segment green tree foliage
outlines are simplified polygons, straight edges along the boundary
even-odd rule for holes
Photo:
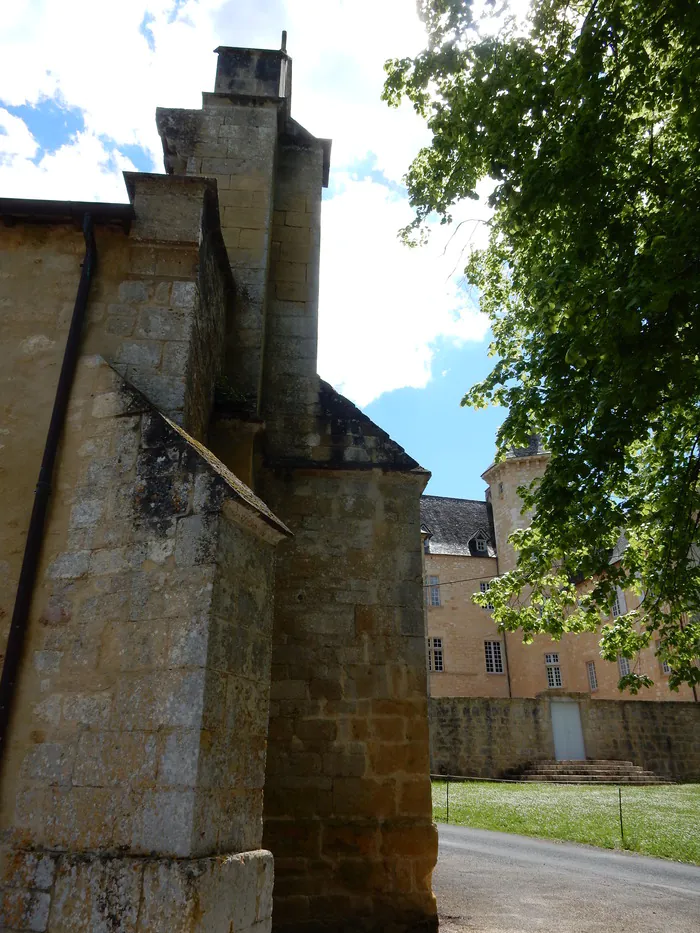
[[[600,653],[610,661],[620,654],[633,660],[643,646],[660,644],[659,657],[671,666],[670,686],[699,683],[700,607],[700,319],[700,8],[695,0],[534,0],[526,31],[507,20],[489,34],[467,0],[418,0],[428,35],[427,48],[415,58],[388,62],[384,96],[391,105],[409,97],[432,131],[432,144],[420,152],[406,176],[415,221],[403,234],[414,242],[430,214],[449,222],[452,204],[475,196],[479,180],[493,180],[489,246],[471,256],[466,273],[492,323],[494,368],[488,377],[469,391],[462,403],[479,407],[496,401],[509,409],[498,438],[499,456],[538,432],[552,457],[540,484],[523,491],[526,505],[538,509],[530,528],[513,535],[519,554],[518,568],[495,581],[488,594],[496,623],[508,630],[522,629],[526,640],[539,633],[595,631],[610,612],[617,586],[643,594],[642,610],[629,612],[604,625]],[[619,683],[635,691],[650,682],[649,673],[632,672]],[[609,560],[622,529],[628,542],[620,562]],[[596,582],[584,596],[574,584],[584,578]]]

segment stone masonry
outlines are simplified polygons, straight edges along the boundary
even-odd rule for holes
[[[312,136],[291,118],[291,61],[285,52],[221,48],[214,93],[204,93],[202,110],[158,110],[167,175],[126,174],[130,206],[0,201],[0,342],[3,521],[0,525],[0,619],[9,622],[40,458],[84,251],[78,225],[87,210],[95,221],[98,263],[61,449],[0,777],[0,928],[15,931],[230,933],[336,933],[427,933],[438,928],[430,880],[438,849],[430,799],[419,500],[429,474],[316,372],[321,190],[328,181],[330,142]]]
[[[434,773],[494,778],[532,763],[555,759],[549,696],[533,698],[441,697],[430,700],[431,769]],[[590,759],[630,761],[661,776],[677,781],[696,782],[700,781],[700,707],[694,702],[641,702],[618,700],[596,700],[581,694],[569,694],[578,701],[586,753]]]

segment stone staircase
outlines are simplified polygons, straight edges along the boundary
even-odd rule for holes
[[[628,761],[610,760],[580,760],[553,761],[546,760],[533,763],[518,769],[512,769],[504,775],[507,779],[538,782],[555,782],[580,784],[605,783],[636,785],[668,784],[672,782]]]

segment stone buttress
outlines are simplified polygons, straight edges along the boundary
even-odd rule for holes
[[[0,863],[0,929],[55,933],[268,933],[271,923],[273,856],[262,848],[262,807],[269,706],[275,546],[290,532],[251,491],[204,446],[234,290],[219,225],[215,183],[199,178],[128,175],[129,224],[100,219],[107,207],[0,201],[0,279],[2,286],[3,499],[7,502],[0,524],[0,619],[11,611],[36,476],[84,249],[74,215],[88,209],[94,214],[98,265],[57,468],[2,772]]]
[[[279,551],[276,578],[270,723],[265,791],[265,841],[277,859],[273,928],[286,933],[354,931],[429,931],[438,928],[430,881],[438,844],[431,816],[419,500],[429,475],[380,429],[316,375],[321,192],[328,179],[330,142],[314,137],[291,118],[291,61],[284,52],[221,48],[214,94],[204,94],[202,111],[160,110],[158,116],[167,170],[216,176],[223,215],[222,229],[237,290],[237,309],[228,337],[226,366],[211,433],[213,449],[246,480],[295,534]]]

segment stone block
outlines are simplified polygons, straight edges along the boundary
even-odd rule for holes
[[[285,226],[307,228],[311,226],[312,220],[312,215],[301,212],[287,211],[285,214]]]
[[[267,229],[268,213],[264,208],[258,207],[247,207],[231,206],[229,207],[224,207],[223,222],[224,227],[234,226],[244,229]]]
[[[266,248],[268,241],[268,234],[266,229],[261,228],[259,229],[241,229],[238,244],[241,249],[251,250],[255,252],[262,252]]]
[[[162,370],[165,375],[177,375],[182,377],[185,372],[190,352],[189,344],[185,341],[168,341],[163,344],[162,351]]]
[[[291,282],[302,283],[306,282],[307,265],[301,262],[283,261],[278,261],[275,265],[272,275],[277,282]]]
[[[170,624],[170,635],[167,656],[168,664],[173,667],[204,667],[207,663],[208,652],[209,648],[208,641],[210,621],[206,613],[198,613],[191,616],[177,619]]]
[[[155,340],[188,340],[192,322],[182,309],[170,308],[165,308],[157,306],[140,307],[135,333],[137,337]]]
[[[308,283],[292,282],[284,282],[280,281],[275,284],[275,297],[281,301],[304,302],[309,301],[309,290]]]
[[[417,824],[419,823],[390,824],[383,829],[381,846],[383,857],[392,856],[422,858],[428,862],[432,856],[431,868],[436,864],[438,839],[436,826],[431,823]]]
[[[77,786],[120,787],[148,785],[154,781],[156,772],[156,737],[153,733],[135,732],[87,731],[82,734],[79,740],[73,775],[73,784]]]
[[[193,515],[178,519],[174,557],[177,565],[184,568],[209,563],[214,563],[216,559],[216,545],[218,533],[218,520],[215,516],[199,515]]]
[[[177,857],[188,857],[192,852],[193,819],[195,802],[195,794],[193,790],[177,791],[135,791],[131,796],[131,820],[124,820],[121,830],[123,840],[134,854],[154,853]]]
[[[220,208],[240,208],[253,206],[253,194],[259,193],[244,189],[235,189],[231,190],[223,190],[219,192],[219,202]]]
[[[35,670],[41,674],[55,674],[59,672],[64,653],[58,650],[41,650],[33,652],[33,665]]]
[[[161,362],[162,350],[162,345],[159,341],[145,340],[139,341],[126,341],[119,346],[115,358],[115,362],[138,368],[158,368]]]
[[[198,297],[198,291],[196,282],[190,281],[177,281],[172,283],[172,307],[175,308],[188,310],[194,307]]]
[[[119,729],[153,731],[163,727],[197,728],[201,720],[204,690],[205,672],[201,670],[189,671],[163,670],[121,677],[117,687],[111,721],[112,728]]]
[[[104,504],[103,500],[94,498],[80,498],[73,506],[71,510],[70,521],[71,526],[75,528],[89,527],[94,526],[98,522],[102,515]]]
[[[50,905],[50,895],[44,892],[8,889],[0,892],[0,929],[10,931],[31,931],[31,933],[42,933],[47,930]]]
[[[158,784],[191,787],[196,785],[199,762],[200,746],[202,739],[200,731],[196,730],[177,730],[170,733],[165,737],[163,750],[159,760],[158,771]]]
[[[29,749],[22,763],[21,775],[47,785],[70,785],[76,752],[75,747],[72,743],[47,742],[35,745]]]
[[[83,693],[67,694],[62,701],[63,719],[67,722],[85,726],[105,726],[109,721],[112,699],[109,692],[95,694]]]
[[[81,861],[65,859],[60,861],[51,908],[51,922],[50,933],[130,933],[136,933],[143,869],[142,862],[116,859],[100,861],[94,860]]]
[[[55,874],[55,860],[49,853],[37,853],[3,849],[0,853],[0,886],[4,888],[22,888],[43,891],[50,890],[53,885]]]
[[[49,578],[57,580],[69,580],[78,578],[86,574],[89,566],[90,554],[90,550],[82,550],[84,551],[70,552],[59,555],[50,565],[47,572]]]
[[[133,280],[122,282],[119,286],[118,293],[119,301],[123,303],[141,303],[149,300],[152,292],[152,287],[149,282],[143,281]]]

